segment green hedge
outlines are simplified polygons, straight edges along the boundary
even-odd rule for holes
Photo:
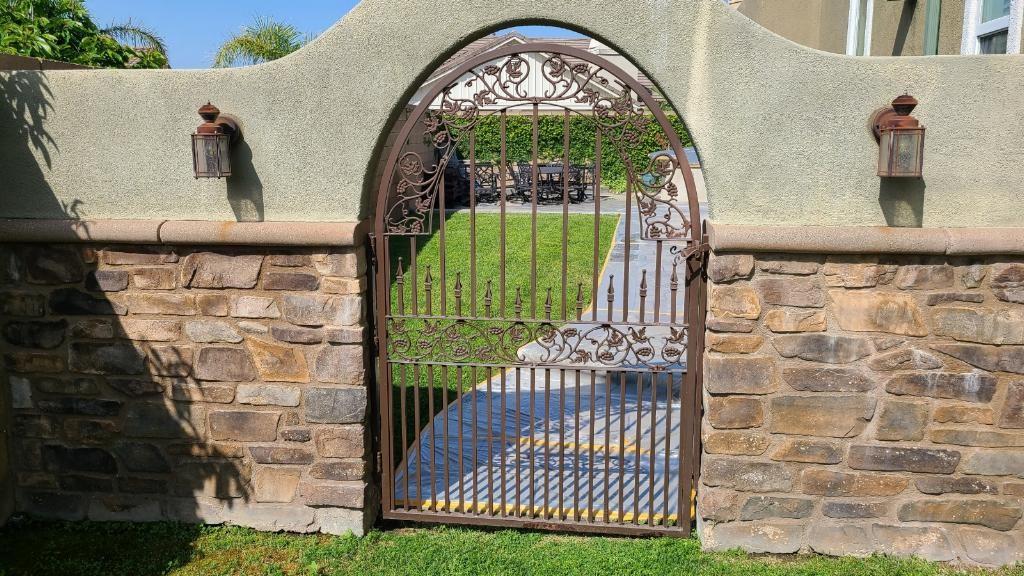
[[[506,126],[506,156],[509,162],[529,161],[532,153],[532,117],[528,115],[508,115]],[[595,125],[590,118],[575,115],[570,118],[570,159],[572,163],[593,164],[595,156]],[[564,118],[560,115],[544,115],[539,117],[538,128],[538,156],[541,161],[561,161],[563,154],[563,130]],[[480,119],[476,128],[476,161],[497,162],[500,157],[500,116],[492,115]],[[625,188],[625,168],[619,155],[606,136],[602,140],[602,186],[621,193]],[[638,145],[631,149],[632,160],[637,166],[646,167],[649,153],[669,147],[658,122],[651,120]],[[668,115],[669,120],[675,129],[684,147],[691,145],[691,140],[681,120],[675,115]],[[460,142],[458,149],[460,157],[469,158],[469,137]]]

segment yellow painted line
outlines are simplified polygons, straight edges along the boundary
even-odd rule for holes
[[[563,447],[575,451],[577,447],[576,442],[559,442],[552,440],[545,440],[541,438],[525,437],[519,437],[519,444],[527,444],[542,447],[546,446]],[[608,445],[585,443],[579,444],[579,454],[588,453],[592,448],[594,452],[608,452],[609,454],[618,453],[620,448],[617,444]],[[622,448],[623,453],[635,454],[636,453],[648,455],[652,453],[649,449],[639,448],[634,444],[625,444]]]
[[[636,516],[631,512],[622,513],[615,511],[549,507],[534,507],[527,505],[502,504],[498,503],[490,504],[478,501],[448,501],[447,506],[443,500],[397,499],[395,505],[413,507],[424,511],[443,512],[483,513],[493,516],[503,512],[505,516],[537,518],[539,516],[545,518],[571,519],[575,518],[588,519],[592,517],[597,521],[626,523],[633,522],[635,516],[637,522],[647,524],[664,524],[675,525],[678,521],[678,514],[654,514],[652,523],[652,516],[646,512]],[[696,492],[692,491],[690,514],[691,519],[696,518],[695,501]]]

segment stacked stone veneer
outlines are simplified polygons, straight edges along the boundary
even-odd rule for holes
[[[706,340],[702,472],[698,498],[703,544],[714,549],[739,547],[752,551],[787,552],[810,551],[834,555],[882,553],[991,564],[1024,561],[1024,263],[1007,258],[839,257],[788,255],[714,254],[710,263],[709,310]]]
[[[4,374],[11,404],[10,427],[17,509],[29,514],[72,519],[174,520],[235,523],[268,530],[362,532],[369,521],[375,495],[370,485],[365,310],[365,265],[362,250],[18,245],[2,248],[2,335]]]

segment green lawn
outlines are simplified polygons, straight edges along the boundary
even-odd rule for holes
[[[485,306],[486,281],[491,280],[492,307],[490,316],[501,316],[500,273],[505,270],[506,318],[513,318],[517,291],[522,300],[522,317],[530,318],[531,300],[532,221],[529,214],[513,213],[506,215],[506,251],[503,263],[500,247],[500,214],[479,212],[476,216],[476,239],[477,316],[488,316]],[[393,406],[395,438],[400,438],[401,394],[405,393],[406,443],[410,444],[431,415],[440,411],[455,398],[460,389],[465,392],[488,377],[487,369],[418,367],[402,369],[396,366],[393,370]],[[401,306],[407,315],[412,313],[414,299],[419,314],[426,314],[428,300],[425,285],[428,268],[432,279],[429,303],[432,314],[440,315],[442,301],[439,222],[435,214],[433,235],[418,238],[416,247],[417,285],[414,297],[410,242],[405,238],[395,238],[391,245],[392,277],[396,275],[398,259],[402,260],[404,289],[399,302],[399,288],[393,278],[391,286],[392,313],[398,313]],[[467,211],[450,213],[445,222],[445,300],[447,316],[457,315],[460,303],[455,296],[456,280],[461,279],[461,311],[466,317],[472,314],[470,216]],[[557,321],[561,316],[561,284],[563,221],[562,214],[542,213],[537,216],[537,317],[544,318],[547,293],[551,290],[551,318]],[[575,318],[578,291],[581,284],[584,310],[590,305],[594,267],[594,218],[592,214],[571,214],[567,220],[568,231],[566,247],[567,278],[566,317]],[[617,215],[602,215],[599,227],[598,260],[601,267],[611,246],[618,219]],[[487,348],[485,338],[470,337],[453,342],[475,349]],[[414,333],[423,329],[423,321],[410,320],[405,323]],[[527,338],[510,346],[509,354],[531,339]],[[401,458],[401,445],[392,446],[397,460]],[[488,326],[487,322],[475,322],[476,326]]]
[[[13,524],[0,532],[0,576],[155,576],[240,576],[413,575],[417,576],[510,574],[517,575],[690,575],[909,576],[977,574],[916,560],[831,558],[812,556],[750,556],[739,553],[701,553],[695,539],[639,539],[561,536],[509,531],[492,532],[457,528],[405,529],[373,533],[364,538],[260,533],[235,527],[201,527],[174,524],[60,523],[27,522]],[[1024,576],[1024,568],[991,572],[1003,576]]]

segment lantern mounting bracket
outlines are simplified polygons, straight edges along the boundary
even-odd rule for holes
[[[869,126],[876,140],[880,141],[882,128],[915,128],[920,125],[919,121],[910,114],[918,104],[917,100],[907,93],[894,99],[891,106],[882,107],[873,112],[869,121]]]

